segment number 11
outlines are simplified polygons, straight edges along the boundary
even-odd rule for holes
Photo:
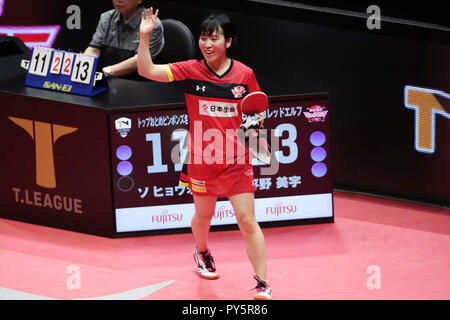
[[[36,61],[34,69],[34,72],[36,72],[39,62],[40,53],[39,53],[35,55]],[[42,58],[42,62],[41,73],[43,73],[46,59],[47,57],[47,55],[44,55]]]

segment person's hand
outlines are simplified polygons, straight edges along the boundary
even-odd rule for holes
[[[106,78],[107,76],[107,78],[112,76],[113,75],[113,71],[111,67],[109,66],[105,67],[102,70],[105,76]]]
[[[261,127],[262,127],[264,122],[264,112],[260,113],[260,119],[259,117],[258,122],[260,126]]]
[[[156,25],[156,20],[159,12],[158,8],[155,13],[154,15],[152,6],[151,8],[143,11],[141,15],[140,34],[143,35],[150,35]]]

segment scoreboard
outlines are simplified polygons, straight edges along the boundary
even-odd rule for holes
[[[195,210],[191,191],[188,187],[178,186],[179,177],[186,154],[185,145],[189,125],[186,108],[114,114],[109,116],[113,193],[116,228],[117,233],[140,231],[188,228]],[[303,99],[299,96],[276,98],[270,98],[269,107],[265,112],[264,125],[272,142],[272,162],[267,166],[253,159],[254,181],[257,188],[255,195],[255,211],[258,222],[265,223],[281,222],[298,223],[307,219],[333,219],[332,186],[329,122],[330,118],[327,95],[322,95],[312,99]],[[211,224],[213,226],[236,224],[234,212],[230,202],[225,198],[219,197]]]
[[[80,53],[69,52],[42,47],[34,47],[32,51],[31,60],[22,60],[22,67],[28,70],[25,84],[29,86],[51,90],[81,95],[92,96],[108,89],[108,86],[101,72],[96,72],[98,61],[98,57]]]

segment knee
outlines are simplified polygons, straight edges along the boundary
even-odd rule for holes
[[[255,217],[247,215],[248,216],[241,217],[238,221],[239,228],[244,235],[251,234],[253,234],[259,227]]]
[[[208,213],[198,214],[200,213],[195,212],[192,218],[193,223],[194,221],[200,223],[210,223],[211,220],[214,212],[212,214]]]

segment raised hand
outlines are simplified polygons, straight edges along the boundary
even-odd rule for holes
[[[143,35],[150,35],[156,25],[156,20],[158,16],[159,10],[157,9],[154,15],[152,6],[151,8],[143,11],[141,15],[140,34]]]

